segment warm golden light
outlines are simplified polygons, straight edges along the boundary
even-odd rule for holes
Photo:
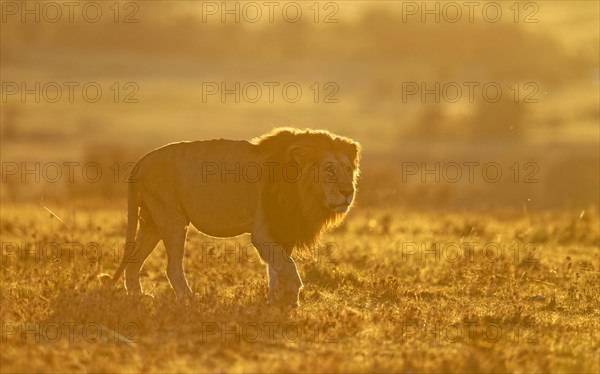
[[[599,372],[597,339],[599,299],[600,108],[599,3],[588,1],[0,1],[1,268],[2,372],[545,372]],[[169,143],[214,139],[250,141],[254,143],[223,141],[191,147],[181,145],[138,175],[141,156]],[[259,149],[259,138],[277,128],[318,130],[315,140],[291,137]],[[128,187],[135,184],[135,223],[127,237]],[[126,240],[138,265],[127,265]],[[125,276],[109,282],[122,260]],[[273,299],[300,306],[293,309],[274,306]],[[153,254],[134,252],[160,242]]]

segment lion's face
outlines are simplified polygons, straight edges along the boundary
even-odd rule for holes
[[[326,152],[318,163],[319,173],[316,181],[320,190],[322,199],[322,203],[325,208],[337,213],[344,213],[348,211],[354,200],[355,188],[354,184],[355,178],[353,165],[345,154],[341,152]]]
[[[327,144],[328,149],[323,150],[316,146],[293,146],[291,152],[292,158],[301,165],[303,178],[301,182],[300,192],[314,200],[324,210],[336,214],[344,214],[349,210],[353,203],[355,195],[355,185],[357,174],[357,158],[358,148],[356,144],[341,140],[337,140]]]

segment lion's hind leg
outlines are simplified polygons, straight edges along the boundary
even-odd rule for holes
[[[140,226],[137,234],[135,247],[133,251],[126,255],[127,264],[125,270],[125,284],[129,293],[134,294],[141,294],[142,290],[140,282],[140,271],[145,261],[161,239],[159,232],[147,211],[142,207],[140,214]]]
[[[184,255],[184,249],[187,232],[187,227],[183,223],[172,228],[171,227],[169,234],[165,234],[163,239],[167,252],[168,259],[167,268],[167,276],[172,286],[176,293],[178,299],[188,297],[193,295],[192,291],[188,284],[187,280],[184,273],[183,263]]]
[[[168,258],[167,269],[167,276],[178,298],[185,298],[193,295],[184,273],[183,263],[184,255],[184,249],[189,222],[183,213],[176,208],[177,204],[175,202],[167,203],[157,200],[147,200],[148,206],[153,213],[153,219],[159,232],[166,249]]]

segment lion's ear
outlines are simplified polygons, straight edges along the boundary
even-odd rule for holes
[[[307,147],[298,145],[294,145],[289,148],[288,152],[292,159],[300,164],[306,164],[312,160],[313,150]]]
[[[344,139],[338,139],[337,141],[340,147],[344,153],[348,158],[355,168],[357,168],[359,164],[361,149],[360,144],[356,142]]]

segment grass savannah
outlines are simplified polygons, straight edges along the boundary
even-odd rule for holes
[[[1,136],[0,251],[0,372],[348,373],[596,373],[600,371],[600,208],[599,4],[587,1],[424,1],[276,1],[70,2],[0,1]]]

